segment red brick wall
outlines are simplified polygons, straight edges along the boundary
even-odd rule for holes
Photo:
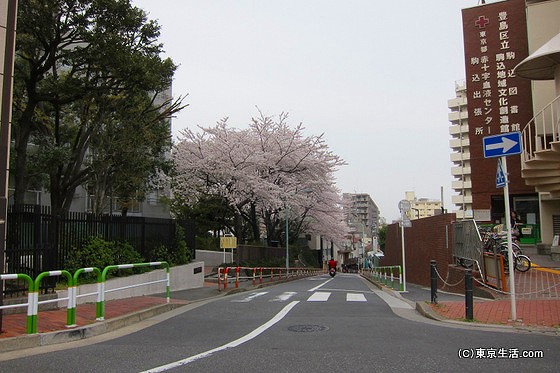
[[[404,228],[405,242],[406,276],[407,283],[412,283],[430,287],[430,260],[436,260],[438,271],[442,277],[446,278],[448,270],[448,265],[454,263],[452,254],[453,238],[453,229],[452,224],[456,219],[456,214],[445,214],[414,220],[411,228]],[[398,224],[392,224],[388,226],[384,256],[380,264],[384,266],[395,265],[402,265],[401,229]]]

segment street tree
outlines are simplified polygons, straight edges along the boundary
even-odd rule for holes
[[[229,126],[226,118],[218,122],[214,127],[200,128],[196,132],[190,129],[184,130],[174,152],[175,168],[174,193],[188,203],[195,203],[205,196],[217,195],[225,200],[235,214],[236,221],[232,230],[239,238],[244,226],[250,226],[253,241],[260,238],[261,224],[265,227],[268,241],[282,241],[286,218],[289,223],[290,237],[296,238],[301,231],[322,234],[327,238],[339,242],[346,232],[342,211],[340,195],[335,186],[334,171],[346,163],[330,151],[322,136],[305,136],[305,129],[301,123],[292,129],[287,122],[287,113],[280,114],[277,120],[262,114],[252,119],[247,129],[238,129]]]
[[[161,104],[154,104],[154,97],[146,92],[137,92],[135,95],[113,100],[106,106],[111,108],[111,115],[106,116],[104,124],[105,128],[92,138],[90,147],[84,163],[91,171],[87,184],[88,193],[93,196],[92,211],[98,213],[105,211],[115,195],[119,199],[122,216],[126,215],[128,206],[133,199],[142,200],[148,192],[168,188],[165,177],[172,168],[170,155],[172,143],[169,128],[169,119],[172,114],[182,108],[178,102],[167,99]]]
[[[161,108],[167,118],[182,107],[180,98],[173,102],[163,100],[161,104],[147,105],[148,97],[159,97],[169,87],[176,67],[171,59],[161,59],[162,45],[157,41],[160,26],[154,21],[148,21],[145,12],[132,6],[128,0],[53,0],[39,1],[30,0],[21,3],[19,8],[16,52],[13,132],[14,154],[15,203],[23,203],[28,180],[46,180],[46,186],[51,195],[53,214],[60,215],[69,209],[76,188],[89,182],[93,186],[104,171],[107,176],[119,175],[106,169],[102,172],[94,160],[97,139],[121,141],[126,137],[123,133],[115,134],[122,130],[129,130],[135,125],[149,129],[153,136],[137,136],[135,146],[141,148],[154,140],[154,136],[162,136],[168,142],[169,134],[161,130],[161,116],[149,116],[135,115],[136,122],[123,123],[123,112],[148,113]],[[117,168],[133,170],[125,152],[130,150],[126,143],[112,145],[111,163],[122,163]],[[139,104],[136,109],[124,108],[115,114],[116,109],[133,103]]]

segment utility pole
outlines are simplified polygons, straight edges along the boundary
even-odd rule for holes
[[[5,50],[0,52],[3,53],[3,76],[1,89],[1,93],[2,100],[0,104],[0,273],[4,273],[5,269],[5,262],[7,214],[9,157],[12,104],[13,81],[17,12],[18,0],[7,0],[7,13],[5,19],[0,18],[0,22],[5,23],[6,28],[5,39]],[[0,289],[0,305],[3,305],[3,296],[4,284]],[[0,331],[2,328],[2,313],[0,310]]]

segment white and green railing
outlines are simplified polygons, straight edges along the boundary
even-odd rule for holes
[[[32,278],[26,274],[0,274],[0,280],[4,281],[9,280],[26,280],[28,284],[28,303],[23,303],[8,305],[4,305],[0,306],[0,312],[4,309],[24,307],[27,306],[26,332],[29,334],[33,333],[33,315],[34,293],[34,282]]]
[[[0,310],[11,308],[27,307],[26,330],[26,334],[33,334],[37,333],[38,316],[40,304],[52,303],[67,300],[67,327],[72,327],[76,326],[76,318],[77,298],[97,295],[96,308],[96,320],[104,320],[105,312],[105,294],[109,292],[114,292],[131,288],[165,282],[166,286],[166,302],[170,303],[170,268],[168,262],[157,262],[126,264],[106,266],[103,270],[93,267],[84,268],[78,269],[72,276],[69,271],[64,270],[48,271],[40,273],[34,280],[26,274],[4,274],[0,275],[0,280],[4,281],[11,280],[25,280],[28,284],[28,299],[27,303],[22,303],[0,306]],[[106,290],[105,285],[109,271],[134,268],[162,266],[166,268],[166,279],[145,282]],[[39,301],[39,294],[41,282],[45,277],[62,276],[66,277],[68,285],[68,297]],[[78,294],[78,282],[79,276],[84,273],[92,273],[97,275],[97,291],[85,294]]]
[[[100,308],[100,314],[97,319],[100,320],[104,320],[105,300],[105,293],[114,292],[151,284],[166,282],[166,302],[170,303],[170,268],[168,262],[150,262],[148,263],[125,264],[106,266],[102,272],[101,278],[100,303],[98,303]],[[105,289],[105,285],[108,272],[112,270],[117,270],[146,267],[150,267],[152,266],[165,266],[166,270],[166,278],[162,280],[151,281],[132,285],[115,288],[108,290]]]
[[[403,282],[402,269],[400,265],[395,266],[387,266],[375,267],[371,268],[370,276],[373,280],[393,289],[399,291],[404,291],[404,286]]]

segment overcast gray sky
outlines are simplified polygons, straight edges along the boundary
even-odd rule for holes
[[[145,10],[160,23],[166,55],[179,65],[173,85],[174,95],[187,95],[189,105],[173,122],[174,136],[187,127],[212,126],[221,118],[228,117],[231,125],[242,128],[258,113],[257,107],[268,116],[288,111],[292,126],[302,122],[310,136],[324,133],[330,149],[349,164],[336,172],[337,184],[343,193],[369,193],[380,209],[380,214],[390,222],[399,216],[398,203],[408,191],[414,191],[419,198],[440,199],[440,187],[444,187],[444,204],[449,211],[453,211],[450,166],[449,129],[447,100],[454,97],[455,82],[464,79],[461,9],[476,6],[479,0],[413,0],[391,1],[366,0],[133,0],[133,4]]]

